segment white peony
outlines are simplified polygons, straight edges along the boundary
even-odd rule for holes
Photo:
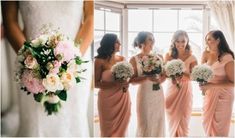
[[[40,36],[33,40],[32,39],[32,43],[31,41],[33,47],[37,47],[41,45],[45,45],[48,40],[48,35],[40,35]]]
[[[48,74],[44,80],[43,78],[43,85],[48,91],[52,92],[56,92],[58,90],[63,90],[64,88],[62,83],[58,75],[54,74]]]
[[[68,72],[64,72],[61,77],[61,81],[64,86],[65,89],[67,90],[74,86],[76,84],[76,80],[73,74],[74,73]]]

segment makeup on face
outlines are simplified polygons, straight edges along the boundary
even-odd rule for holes
[[[186,37],[182,35],[183,36],[179,36],[177,40],[174,42],[176,43],[174,43],[177,49],[184,49],[186,46],[188,41]]]
[[[206,37],[206,41],[205,39],[207,46],[208,46],[210,50],[217,50],[218,42],[219,44],[218,40],[214,39],[211,35],[212,34],[208,34]]]

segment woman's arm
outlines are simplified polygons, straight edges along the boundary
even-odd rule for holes
[[[215,83],[217,84],[212,83],[208,83],[202,86],[200,86],[201,88],[201,90],[206,91],[207,89],[216,88],[233,88],[234,86],[234,61],[232,61],[228,63],[225,66],[225,70],[227,78],[227,81],[220,83]]]
[[[197,60],[194,61],[190,64],[189,69],[190,73],[183,73],[182,79],[185,80],[186,79],[190,79],[192,71],[192,70],[197,64]]]
[[[134,70],[134,74],[132,78],[130,79],[130,83],[134,84],[138,84],[142,83],[142,82],[147,80],[148,78],[145,76],[139,76],[138,78],[137,67],[136,62],[133,56],[130,60],[130,62],[132,65]]]
[[[94,14],[94,2],[92,1],[84,1],[84,19],[80,26],[79,31],[76,36],[76,40],[74,41],[79,42],[80,42],[81,39],[80,50],[81,54],[84,55],[89,46],[91,45],[93,38],[94,18],[93,20]]]
[[[19,24],[18,23],[18,5],[16,1],[5,1],[3,2],[2,3],[2,7],[3,23],[5,31],[4,31],[9,41],[16,53],[18,52],[18,51],[21,47],[25,41],[26,40],[24,35],[20,28]]]
[[[115,81],[116,82],[104,82],[101,80],[103,69],[103,64],[102,60],[98,59],[96,59],[95,62],[95,70],[94,68],[95,72],[95,88],[106,89],[121,87],[121,86],[126,84],[126,82],[123,82],[123,83]]]

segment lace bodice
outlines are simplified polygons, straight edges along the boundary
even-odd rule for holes
[[[83,11],[83,2],[84,1],[81,0],[77,1],[49,1],[45,3],[44,1],[23,1],[19,2],[19,6],[22,17],[24,24],[24,32],[26,36],[27,37],[25,38],[30,40],[36,37],[40,34],[40,29],[46,24],[52,24],[54,29],[60,28],[60,31],[71,38],[74,39],[78,31],[83,15],[82,17]]]

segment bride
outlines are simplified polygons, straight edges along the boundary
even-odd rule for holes
[[[16,2],[10,1],[12,2],[2,2],[3,19],[6,35],[16,53],[19,51],[25,40],[30,40],[36,37],[40,34],[39,29],[45,24],[51,24],[55,27],[58,27],[62,33],[68,36],[78,42],[78,40],[82,40],[80,51],[83,59],[88,59],[90,57],[88,49],[91,44],[93,37],[93,1],[60,1],[56,2],[50,1],[46,2],[42,1],[26,1]],[[89,77],[91,73],[91,63],[86,65],[87,70],[84,75],[87,79],[80,83],[78,85],[68,92],[69,93],[67,102],[63,103],[61,111],[56,115],[47,116],[42,106],[34,101],[32,96],[22,92],[18,92],[20,124],[17,136],[89,136],[89,128],[87,115],[91,76]],[[18,18],[18,7],[22,16],[24,28],[22,31],[19,25]]]

